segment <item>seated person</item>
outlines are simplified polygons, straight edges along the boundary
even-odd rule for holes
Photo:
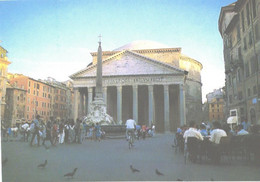
[[[208,151],[209,156],[214,162],[218,162],[220,159],[220,153],[218,151],[219,145],[221,137],[225,137],[227,136],[226,132],[222,129],[221,130],[221,126],[219,122],[215,121],[214,123],[213,121],[213,129],[211,133],[209,141],[211,142],[209,146],[209,153]]]
[[[189,153],[189,157],[191,161],[196,162],[198,153],[198,147],[199,147],[196,142],[194,144],[193,142],[189,143],[188,142],[188,138],[190,137],[194,138],[194,137],[201,141],[203,141],[203,137],[199,131],[197,130],[195,122],[191,121],[189,127],[190,125],[190,128],[184,132],[183,139],[184,137],[185,143],[185,149],[184,147],[185,154],[185,156],[187,151]],[[192,148],[189,148],[190,147]]]
[[[187,143],[187,138],[190,137],[195,137],[200,140],[203,140],[203,136],[201,134],[197,129],[197,128],[194,127],[196,126],[195,122],[191,121],[189,127],[190,125],[190,128],[184,132],[183,138],[185,139],[185,143]]]
[[[243,127],[243,125],[238,125],[237,130],[237,135],[245,135],[249,134]]]
[[[222,129],[220,129],[221,127],[220,123],[216,121],[214,122],[213,123],[213,129],[210,136],[210,141],[216,144],[219,144],[220,142],[221,137],[223,137],[227,136],[227,133]]]
[[[209,136],[208,135],[208,131],[207,133],[206,126],[203,124],[201,124],[200,127],[200,132],[203,137]]]

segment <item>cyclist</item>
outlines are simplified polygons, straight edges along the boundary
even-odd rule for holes
[[[128,134],[132,134],[130,135],[134,136],[134,132],[135,130],[136,124],[135,120],[131,119],[129,119],[127,120],[125,126],[126,124],[126,135],[127,141],[129,137]]]

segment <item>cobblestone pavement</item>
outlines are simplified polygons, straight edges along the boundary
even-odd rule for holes
[[[172,147],[173,134],[157,134],[152,138],[148,138],[144,140],[136,141],[133,149],[129,150],[127,141],[123,139],[109,139],[98,142],[87,140],[82,144],[68,144],[59,145],[46,150],[43,146],[39,147],[29,147],[29,144],[24,142],[2,142],[2,159],[8,158],[8,162],[2,166],[2,174],[3,182],[28,182],[49,181],[53,182],[60,181],[152,181],[174,181],[180,179],[187,181],[195,180],[198,181],[208,181],[212,179],[219,181],[233,180],[238,181],[244,181],[249,180],[251,181],[260,180],[260,167],[246,163],[242,161],[235,161],[229,164],[224,161],[220,165],[204,164],[194,164],[190,163],[184,164],[183,154],[175,153]],[[77,167],[78,169],[73,179],[68,179],[63,176],[64,174],[72,171]],[[43,169],[37,168],[37,165],[45,161],[48,160],[47,166]],[[132,165],[141,171],[136,173],[132,173],[129,166]],[[155,168],[162,172],[165,176],[158,176],[155,172]]]

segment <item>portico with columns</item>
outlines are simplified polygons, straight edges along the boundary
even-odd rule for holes
[[[145,125],[150,126],[154,122],[157,132],[174,131],[178,127],[186,123],[185,108],[185,93],[183,85],[185,84],[187,72],[174,66],[152,59],[128,50],[124,50],[106,59],[102,62],[103,76],[102,75],[103,85],[103,99],[107,107],[107,113],[118,123],[124,124],[127,119],[132,118],[140,125]],[[96,63],[70,76],[74,82],[74,87],[78,92],[80,99],[75,99],[75,113],[79,113],[77,117],[85,116],[89,111],[89,107],[95,96]]]

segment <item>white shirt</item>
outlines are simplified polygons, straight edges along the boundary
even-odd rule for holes
[[[220,142],[221,137],[223,137],[227,136],[226,132],[224,130],[220,129],[214,129],[211,133],[210,140],[209,138],[210,141],[215,143],[217,144],[221,143]]]
[[[126,129],[135,129],[136,122],[134,121],[136,120],[131,119],[129,119],[127,120],[125,126],[126,124]]]
[[[199,139],[199,140],[203,140],[203,137],[199,131],[194,128],[188,128],[190,129],[186,130],[183,136],[184,140],[185,138],[185,143],[187,143],[187,138],[190,137],[195,137]]]
[[[26,123],[21,126],[24,130],[27,130],[29,128],[29,124],[27,123]]]

